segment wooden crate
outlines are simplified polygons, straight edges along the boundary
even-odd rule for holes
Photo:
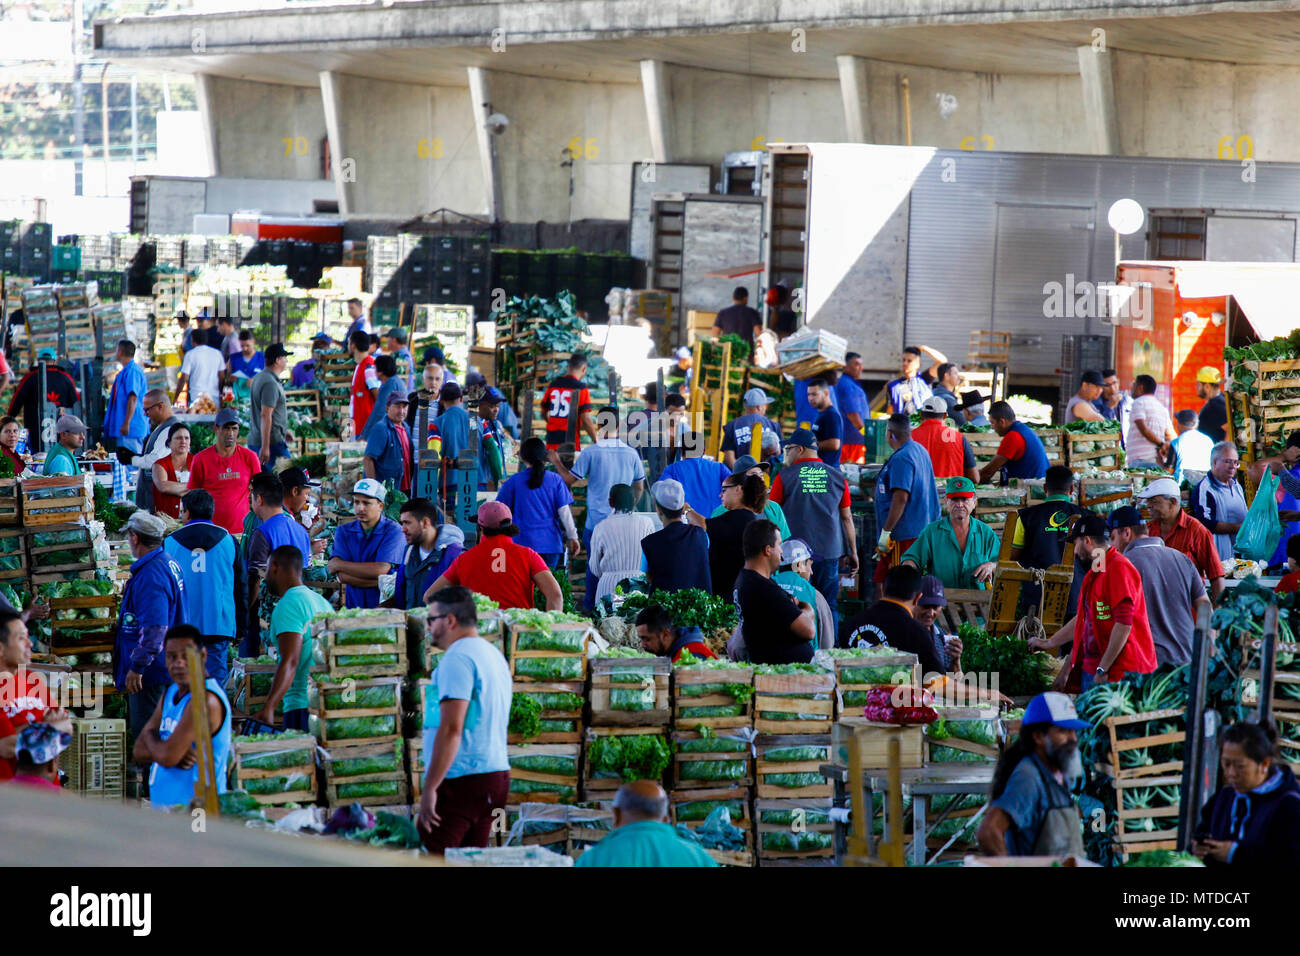
[[[38,530],[28,530],[26,545],[29,566],[34,584],[45,583],[64,580],[64,574],[89,571],[94,572],[97,568],[93,544],[88,527],[77,524],[41,525]],[[56,534],[74,535],[79,539],[77,543],[54,544],[37,544],[37,535]],[[78,559],[72,563],[52,557],[63,552],[76,552]],[[62,563],[50,563],[55,560]]]
[[[1065,464],[1064,430],[1059,428],[1051,428],[1037,427],[1030,430],[1042,440],[1049,466]]]
[[[682,789],[669,791],[669,820],[674,825],[683,825],[695,830],[703,824],[703,818],[696,820],[683,820],[679,818],[679,809],[690,803],[705,801],[727,801],[738,805],[731,817],[731,824],[745,832],[745,848],[742,852],[705,848],[710,857],[721,866],[754,867],[754,829],[751,808],[753,792],[751,787],[731,787],[694,790]]]
[[[405,738],[404,745],[406,770],[408,781],[408,788],[412,802],[417,802],[421,799],[424,779],[427,769],[423,757],[423,736]]]
[[[765,775],[785,773],[818,773],[822,765],[832,762],[832,734],[815,734],[811,735],[760,735],[756,741],[757,754],[755,775],[757,796],[764,799],[803,798],[820,798],[832,796],[832,783],[823,777],[819,783],[792,788],[764,782]],[[822,755],[815,759],[796,761],[772,760],[769,755],[773,752],[792,747],[815,747],[820,749]]]
[[[75,475],[20,479],[19,484],[22,500],[22,519],[26,528],[71,524],[93,518],[93,496],[89,487],[90,475]]]
[[[1129,478],[1122,479],[1084,478],[1078,480],[1079,496],[1079,504],[1084,508],[1094,509],[1101,505],[1114,503],[1117,508],[1122,504],[1130,504],[1133,500],[1133,480]]]
[[[848,765],[849,747],[859,746],[862,756],[862,766],[867,769],[882,769],[888,766],[889,740],[897,738],[900,745],[900,768],[920,768],[923,764],[923,727],[919,725],[897,725],[872,722],[860,717],[843,717],[835,724],[834,739],[836,762]],[[854,732],[864,728],[869,730],[859,741]]]
[[[21,501],[18,489],[19,481],[15,478],[0,479],[0,526],[12,526],[21,524]]]
[[[986,329],[972,329],[970,333],[970,347],[965,364],[976,365],[992,365],[1005,366],[1009,364],[1011,347],[1011,333]]]
[[[518,734],[508,734],[508,744],[565,744],[580,743],[583,738],[583,709],[581,705],[572,709],[543,709],[540,715],[541,720],[572,720],[576,726],[572,732],[558,731],[548,731],[531,738],[526,738]],[[513,693],[571,693],[583,698],[585,685],[580,680],[567,682],[516,682],[513,686]]]
[[[510,778],[512,786],[517,781],[568,787],[572,792],[568,795],[558,792],[539,792],[517,793],[512,789],[508,799],[524,802],[551,803],[566,803],[578,801],[581,783],[580,770],[582,748],[581,744],[534,744],[508,746],[508,756],[511,760]],[[517,767],[514,760],[530,756],[547,756],[571,758],[573,763],[573,774],[560,774]]]
[[[283,791],[274,793],[249,794],[262,805],[274,806],[288,803],[315,804],[317,797],[316,765],[315,761],[316,741],[314,737],[308,736],[276,740],[254,741],[233,737],[230,762],[231,785],[233,789],[247,790],[247,784],[251,781],[302,774],[309,780],[309,788]],[[277,752],[292,752],[296,754],[295,763],[286,767],[262,768],[247,766],[246,761],[250,758]]]
[[[613,809],[589,806],[572,806],[566,808],[567,833],[566,854],[576,860],[589,848],[587,844],[600,842],[613,828]]]
[[[818,814],[829,814],[832,803],[831,798],[779,799],[755,799],[756,854],[759,860],[819,859],[832,857],[834,853],[833,838],[826,847],[797,850],[769,849],[764,847],[764,834],[800,832],[834,835],[834,823],[828,819],[824,822],[805,820],[801,823],[764,821],[764,815],[771,813],[793,813],[813,811]]]
[[[924,739],[926,760],[930,761],[932,748],[945,747],[995,760],[1001,755],[998,745],[989,745],[954,737],[939,739],[931,739],[927,725]],[[997,722],[999,712],[996,706],[974,707],[957,707],[940,705],[935,708],[941,718],[952,721],[978,720],[990,723],[996,740],[1000,733]],[[1010,733],[1003,724],[1003,731]]]
[[[996,455],[997,450],[1003,438],[991,430],[987,432],[963,432],[962,437],[966,439],[970,446],[977,463],[984,464],[992,460]]]
[[[647,655],[642,658],[596,658],[591,663],[591,682],[590,695],[591,723],[595,725],[669,725],[671,717],[669,689],[672,663],[666,658]],[[652,703],[652,707],[637,710],[617,709],[611,706],[611,694],[617,691],[641,692],[643,703]],[[629,672],[643,676],[630,683],[626,678]]]
[[[1065,463],[1074,469],[1091,462],[1107,457],[1116,457],[1116,469],[1124,467],[1124,452],[1121,443],[1120,430],[1117,426],[1113,431],[1094,434],[1067,431],[1063,431]],[[1090,450],[1080,450],[1079,446],[1088,444],[1099,445],[1113,441],[1113,447],[1096,447]]]
[[[591,745],[599,738],[613,736],[653,736],[663,738],[667,745],[667,734],[663,726],[647,726],[645,727],[589,727],[586,735],[587,741],[584,747],[583,774],[583,786],[587,797],[599,793],[608,795],[619,789],[625,782],[620,778],[593,778],[590,753]]]
[[[1181,766],[1177,773],[1163,776],[1152,776],[1113,781],[1116,794],[1116,828],[1114,841],[1129,852],[1140,852],[1132,849],[1133,845],[1177,840],[1179,807],[1178,801],[1163,807],[1138,808],[1125,808],[1124,803],[1124,793],[1130,789],[1154,787],[1180,788],[1182,780]],[[1125,831],[1125,822],[1147,819],[1155,820],[1156,830]],[[1147,849],[1158,848],[1150,845]]]
[[[739,787],[748,787],[754,784],[754,761],[750,747],[746,745],[743,750],[724,750],[684,753],[679,751],[679,746],[684,742],[702,740],[702,735],[695,731],[674,731],[671,735],[673,761],[671,765],[671,786],[673,790],[680,790],[730,786]],[[742,765],[742,775],[724,780],[708,780],[687,776],[689,763],[706,762],[734,762]]]
[[[554,852],[561,853],[566,850],[569,837],[568,806],[528,800],[515,803],[508,803],[506,807],[506,829],[500,836],[500,846],[543,846],[553,848]],[[536,824],[534,832],[528,832],[528,823]]]
[[[324,770],[324,791],[325,805],[332,808],[356,803],[367,806],[410,804],[401,738],[393,737],[387,740],[343,746],[331,746],[322,761]],[[343,761],[360,758],[386,756],[391,753],[395,756],[395,769],[363,774],[339,774],[335,767]],[[347,786],[365,783],[391,783],[391,793],[366,796],[357,796],[346,793]]]
[[[235,696],[231,702],[238,709],[242,709],[244,713],[251,714],[257,712],[266,704],[267,693],[256,693],[254,689],[254,677],[265,676],[272,679],[278,667],[278,663],[264,664],[257,664],[243,663],[244,673]],[[277,712],[282,712],[282,707],[278,705]]]
[[[1024,488],[1006,487],[982,487],[976,487],[974,516],[997,516],[997,520],[984,520],[988,525],[1000,534],[1004,530],[1006,514],[1028,506],[1028,490]],[[1012,500],[1011,504],[1000,503]]]
[[[701,726],[717,730],[745,727],[752,725],[754,712],[752,696],[745,704],[741,714],[734,716],[694,717],[683,716],[685,709],[690,707],[723,706],[735,703],[734,697],[725,692],[696,696],[687,696],[682,690],[687,687],[716,684],[752,684],[754,680],[753,668],[749,666],[738,666],[731,668],[673,667],[672,710],[674,728],[680,730],[693,730]]]
[[[345,679],[342,683],[321,680],[316,683],[320,697],[320,731],[319,736],[321,745],[326,748],[333,746],[348,747],[365,744],[377,744],[399,739],[401,727],[401,690],[402,678],[389,676],[362,680]],[[392,734],[384,734],[363,738],[330,738],[328,725],[330,720],[336,719],[392,716],[394,720],[394,730]],[[326,702],[326,696],[334,693],[359,692],[370,687],[392,687],[394,691],[394,704],[382,707],[330,708]]]
[[[404,676],[408,670],[406,629],[407,625],[405,610],[376,610],[361,617],[324,616],[312,621],[311,628],[313,637],[320,642],[326,656],[326,667],[331,678],[338,679],[354,676]],[[349,631],[383,629],[390,631],[390,640],[361,644],[339,643]],[[355,663],[342,664],[341,659],[353,656],[380,655],[396,655],[396,662],[389,664]]]
[[[1121,738],[1118,733],[1120,727],[1157,721],[1183,720],[1186,716],[1183,707],[1108,718],[1105,723],[1110,739],[1110,775],[1116,781],[1142,778],[1171,773],[1181,773],[1183,763],[1182,759],[1161,761],[1144,767],[1121,767],[1120,754],[1132,750],[1183,743],[1186,738],[1185,730],[1158,734],[1147,734],[1131,738]]]
[[[1042,606],[1042,620],[1048,634],[1052,634],[1064,624],[1066,617],[1073,609],[1069,607],[1069,592],[1074,573],[1072,555],[1067,551],[1066,556],[1072,563],[1059,565],[1044,572],[1029,570],[1012,561],[1000,561],[994,577],[987,613],[987,630],[994,636],[1013,633],[1021,617],[1019,609],[1021,591],[1025,584],[1032,583],[1040,572],[1044,574],[1043,586],[1045,593]]]
[[[321,392],[316,389],[307,388],[305,389],[289,389],[285,390],[287,408],[308,412],[315,420],[320,421],[322,412],[321,405]]]
[[[29,575],[29,563],[26,546],[25,531],[20,528],[6,528],[0,530],[0,541],[4,541],[7,547],[14,549],[8,551],[0,552],[0,558],[12,559],[17,564],[17,568],[0,569],[0,580],[9,581],[24,579]]]
[[[108,594],[79,597],[49,598],[50,614],[49,623],[52,631],[73,632],[111,631],[116,624],[118,606],[120,599],[118,594]],[[84,609],[101,608],[108,610],[108,617],[64,620],[59,620],[59,612]],[[108,642],[111,648],[112,642],[110,638]]]
[[[519,661],[547,658],[563,659],[576,662],[573,675],[564,677],[565,681],[585,681],[587,670],[587,644],[593,631],[590,625],[585,623],[555,623],[551,625],[551,635],[564,634],[573,635],[572,639],[580,643],[581,649],[576,651],[566,651],[523,649],[519,646],[523,635],[537,632],[526,626],[514,625],[510,627],[508,656],[512,678],[516,682],[545,682],[548,678],[541,678],[519,673]]]
[[[834,722],[835,710],[835,674],[803,674],[755,674],[754,715],[754,727],[761,734],[816,734],[829,733]],[[763,712],[797,715],[801,713],[818,715],[820,719],[810,720],[763,718]],[[824,695],[824,699],[790,696],[795,695]]]
[[[879,687],[883,687],[901,683],[919,687],[922,679],[918,656],[904,652],[867,655],[864,651],[863,656],[835,657],[836,696],[840,713],[862,710],[863,704],[845,702],[845,693],[860,693]],[[853,671],[864,668],[893,668],[896,674],[904,675],[902,680],[885,682],[865,683],[847,679]]]

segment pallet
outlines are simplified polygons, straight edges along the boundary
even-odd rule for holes
[[[763,822],[764,812],[810,810],[829,813],[833,802],[830,798],[802,799],[771,799],[761,798],[755,800],[754,806],[756,837],[756,853],[761,866],[765,860],[814,860],[834,857],[833,839],[830,845],[822,848],[799,850],[787,850],[765,849],[763,845],[763,837],[765,833],[792,832],[796,825],[789,823]],[[833,834],[835,825],[829,818],[826,822],[806,821],[800,825],[801,832]]]
[[[554,803],[568,803],[578,801],[582,782],[580,773],[582,758],[582,746],[578,744],[537,745],[508,746],[508,758],[518,758],[532,756],[552,756],[573,758],[573,774],[560,774],[517,768],[512,762],[510,772],[511,783],[522,781],[568,787],[573,791],[570,796],[555,792],[514,793],[513,789],[507,799],[517,799],[521,802]]]
[[[751,787],[754,783],[754,760],[750,747],[737,751],[722,750],[696,753],[679,753],[678,746],[683,742],[701,740],[701,734],[694,731],[674,731],[671,735],[671,748],[673,752],[673,761],[671,765],[671,789],[678,790],[731,786],[738,787]],[[690,763],[705,762],[735,762],[743,765],[743,775],[725,780],[710,780],[684,776],[685,769]]]
[[[1113,781],[1116,794],[1116,820],[1115,843],[1122,845],[1132,852],[1131,845],[1152,842],[1177,840],[1177,820],[1180,810],[1178,802],[1164,807],[1142,808],[1124,808],[1123,795],[1126,789],[1153,787],[1180,787],[1182,782],[1181,761],[1178,770],[1174,773],[1163,776],[1152,776]],[[1171,826],[1162,830],[1124,831],[1125,820],[1152,819],[1163,822],[1167,821]]]
[[[342,747],[389,742],[400,738],[401,722],[401,692],[402,678],[387,676],[364,680],[345,679],[342,683],[318,681],[317,686],[320,697],[320,742],[323,747],[338,746]],[[333,719],[389,716],[394,718],[394,733],[364,738],[329,739],[328,722]],[[367,687],[390,686],[394,688],[395,700],[391,706],[372,708],[349,708],[329,709],[325,699],[327,694],[338,692],[361,691]]]
[[[671,662],[666,658],[647,655],[643,658],[596,658],[591,663],[590,710],[590,723],[594,725],[668,725],[672,718],[669,693]],[[638,692],[642,693],[642,701],[654,705],[646,709],[628,710],[614,709],[611,705],[611,693],[617,691]],[[619,679],[621,675],[625,677],[630,673],[645,675],[633,682]]]
[[[667,739],[666,728],[655,726],[645,727],[590,727],[587,731],[587,741],[584,746],[583,775],[583,787],[586,795],[597,793],[611,794],[622,786],[624,782],[621,778],[592,778],[590,747],[596,739],[609,736],[654,736]]]
[[[93,519],[93,495],[90,489],[91,478],[88,474],[78,475],[20,479],[19,483],[22,499],[22,518],[24,526],[28,528],[76,524],[82,520]]]
[[[583,731],[583,708],[580,706],[574,709],[545,709],[541,712],[539,720],[572,720],[576,728],[570,732],[557,731],[553,732],[544,732],[530,739],[518,734],[509,733],[506,741],[510,744],[566,744],[581,743],[584,738]],[[579,680],[565,682],[514,682],[513,693],[574,693],[581,699],[584,695],[585,684]]]
[[[1123,768],[1120,764],[1120,753],[1125,751],[1184,743],[1186,739],[1185,731],[1148,735],[1132,738],[1122,738],[1118,736],[1118,727],[1157,721],[1165,721],[1185,718],[1185,708],[1176,708],[1108,718],[1105,723],[1110,739],[1110,777],[1116,781],[1136,779],[1171,773],[1181,773],[1183,760],[1166,761],[1148,766]]]
[[[987,631],[994,636],[1013,633],[1021,617],[1019,610],[1021,590],[1027,584],[1032,583],[1039,572],[1026,569],[1014,561],[1000,560],[994,576],[987,617]],[[1051,635],[1063,625],[1069,608],[1069,593],[1074,572],[1072,563],[1059,565],[1044,572],[1042,610],[1042,622],[1047,634]]]
[[[326,806],[332,808],[357,803],[363,806],[370,806],[411,803],[407,789],[406,772],[402,752],[401,738],[395,736],[387,740],[347,746],[334,746],[323,759],[324,777],[324,787],[322,794]],[[397,769],[365,774],[337,775],[332,768],[336,763],[349,759],[380,756],[395,753]],[[374,782],[391,782],[395,784],[394,793],[368,796],[349,796],[340,794],[341,789],[347,785]]]
[[[864,652],[862,656],[834,658],[838,709],[841,714],[851,710],[860,710],[863,705],[855,704],[846,705],[844,699],[845,692],[864,692],[875,688],[903,684],[920,687],[922,677],[918,656],[903,652],[869,655]],[[894,668],[896,674],[905,675],[903,680],[886,682],[870,683],[857,682],[845,679],[850,672],[863,668]]]
[[[946,590],[947,605],[941,612],[940,617],[951,633],[958,633],[961,624],[966,623],[982,627],[986,625],[990,617],[990,608],[993,592],[989,590],[963,589],[951,588]]]
[[[406,627],[407,623],[405,610],[377,610],[360,617],[322,616],[311,623],[311,634],[319,642],[326,655],[326,667],[331,678],[340,679],[356,676],[404,676],[408,671]],[[391,631],[391,640],[359,645],[339,644],[340,636],[354,630],[384,629]],[[376,655],[396,655],[396,663],[387,664],[353,663],[343,664],[339,662],[344,657]]]
[[[587,644],[594,631],[588,623],[556,623],[551,625],[551,635],[566,633],[579,635],[582,649],[575,651],[564,651],[520,649],[521,635],[539,633],[527,626],[515,625],[510,626],[508,659],[512,678],[516,683],[545,682],[547,678],[537,678],[517,672],[518,662],[522,660],[544,658],[552,658],[573,660],[578,663],[578,673],[564,678],[565,681],[585,681],[587,673]]]
[[[746,702],[741,714],[736,716],[692,717],[683,716],[684,709],[690,707],[713,706],[723,706],[735,703],[734,697],[725,692],[699,696],[688,696],[681,693],[682,687],[705,684],[751,684],[754,679],[753,667],[738,666],[733,668],[673,667],[672,714],[673,727],[678,730],[694,730],[701,726],[716,730],[731,729],[751,726],[754,714],[753,698]]]
[[[304,774],[311,784],[307,790],[289,790],[276,793],[250,794],[258,803],[268,806],[275,806],[287,803],[315,804],[317,797],[317,786],[315,757],[316,741],[312,736],[279,740],[247,741],[235,736],[232,742],[230,766],[231,788],[246,790],[244,785],[247,781]],[[243,766],[246,758],[280,751],[301,751],[301,756],[297,763],[286,767],[268,769]]]
[[[828,674],[786,674],[776,675],[756,674],[754,678],[755,690],[753,706],[755,730],[761,734],[829,734],[835,718],[835,676]],[[764,711],[773,713],[816,714],[821,720],[772,719],[761,716]],[[825,700],[786,696],[790,694],[825,695]]]
[[[898,725],[873,722],[861,717],[842,717],[835,725],[833,743],[837,763],[848,764],[849,748],[856,745],[861,749],[862,766],[867,769],[883,769],[888,767],[889,755],[889,742],[893,739],[898,739],[900,747],[899,759],[901,768],[910,769],[920,768],[924,764],[923,729],[922,725]],[[869,733],[858,735],[857,730],[870,729]]]
[[[784,787],[763,782],[765,775],[784,773],[818,773],[822,765],[832,762],[832,736],[828,734],[810,735],[759,735],[755,744],[757,751],[755,775],[757,796],[762,799],[782,799],[827,798],[832,797],[832,783],[824,778],[822,783],[795,788]],[[791,747],[818,747],[823,751],[822,758],[800,761],[778,761],[769,759],[766,755],[773,751]]]

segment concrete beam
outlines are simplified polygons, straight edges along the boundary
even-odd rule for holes
[[[653,157],[656,163],[674,162],[676,151],[674,147],[670,114],[671,97],[666,66],[662,61],[652,60],[640,60],[642,85]]]
[[[501,178],[494,134],[487,128],[486,119],[492,112],[489,71],[476,67],[468,67],[469,90],[476,136],[482,167],[486,211],[494,223],[502,220],[504,212]]]
[[[220,175],[217,148],[217,138],[216,117],[214,109],[215,102],[212,89],[213,77],[200,73],[195,75],[196,103],[200,114],[201,132],[200,154],[206,162],[208,171],[203,175],[216,177]]]
[[[839,76],[845,119],[845,142],[872,143],[868,93],[867,62],[864,58],[848,55],[837,55],[836,60]]]
[[[330,150],[331,172],[334,182],[340,215],[348,215],[355,211],[354,186],[344,174],[342,164],[346,157],[341,110],[341,77],[333,72],[321,71],[319,75],[320,88],[327,135]]]
[[[1094,153],[1105,155],[1120,155],[1120,142],[1118,116],[1116,107],[1112,63],[1109,52],[1089,46],[1079,46],[1077,50],[1079,61],[1083,95],[1083,103]]]

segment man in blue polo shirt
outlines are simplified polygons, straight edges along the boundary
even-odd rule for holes
[[[682,484],[686,502],[693,511],[708,516],[718,504],[723,481],[732,475],[732,469],[720,462],[700,455],[692,457],[683,457],[663,469],[659,480],[674,480]],[[695,434],[688,434],[685,439],[686,448],[696,448],[704,445]]]
[[[1247,513],[1247,503],[1242,488],[1235,476],[1240,463],[1238,448],[1234,442],[1218,442],[1212,447],[1210,455],[1210,470],[1191,491],[1189,505],[1190,516],[1201,522],[1211,533],[1221,561],[1227,561],[1234,558],[1234,541]]]
[[[834,391],[838,402],[841,419],[841,461],[848,463],[863,463],[865,459],[865,445],[864,428],[865,422],[870,416],[869,401],[866,393],[859,382],[863,366],[860,354],[849,351],[846,355],[845,367],[836,379]]]
[[[410,488],[411,443],[405,420],[409,403],[404,392],[391,392],[387,398],[385,419],[370,429],[366,442],[363,466],[366,477],[373,478],[382,483],[391,480],[396,488],[405,492]]]
[[[149,432],[143,409],[143,397],[148,388],[144,372],[134,360],[136,347],[131,341],[124,339],[117,343],[115,357],[121,368],[114,379],[104,422],[104,437],[114,439],[118,447],[125,448],[137,454],[142,450],[142,442]]]
[[[887,441],[893,451],[878,476],[874,495],[879,536],[876,549],[880,557],[874,577],[876,583],[883,583],[890,569],[900,563],[902,556],[927,525],[939,519],[940,513],[934,470],[928,453],[923,446],[911,438],[910,420],[907,414],[897,413],[890,417],[887,428]]]
[[[335,578],[345,584],[345,607],[350,608],[374,608],[380,605],[379,576],[389,573],[402,562],[405,542],[400,526],[382,514],[386,493],[384,486],[374,479],[366,478],[357,482],[353,489],[352,500],[357,520],[339,526],[334,537],[333,554],[328,563],[328,570]]]
[[[134,559],[121,601],[115,651],[115,685],[128,696],[128,719],[133,736],[138,737],[155,710],[164,691],[171,682],[162,653],[163,640],[169,628],[188,621],[182,571],[161,546],[166,532],[163,518],[137,510],[126,523],[128,545]]]

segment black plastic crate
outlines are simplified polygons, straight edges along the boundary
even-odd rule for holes
[[[476,260],[486,260],[490,253],[490,240],[485,237],[467,237],[462,240],[462,258],[467,261]]]
[[[293,245],[291,240],[269,240],[266,247],[267,251],[267,263],[274,265],[290,265],[291,261]]]
[[[434,245],[435,253],[440,260],[449,259],[455,261],[461,256],[463,248],[463,242],[460,237],[450,236],[439,236],[434,238]]]
[[[318,246],[318,261],[322,267],[334,267],[340,265],[342,261],[342,243],[320,243]]]

